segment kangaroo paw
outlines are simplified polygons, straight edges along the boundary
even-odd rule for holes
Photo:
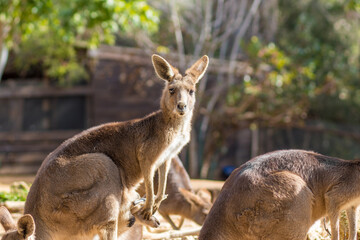
[[[158,220],[155,216],[150,216],[149,220],[145,219],[141,213],[139,212],[134,215],[134,216],[138,222],[139,221],[142,224],[146,226],[148,226],[154,228],[158,228],[160,226],[160,222]]]
[[[144,205],[144,204],[146,200],[145,198],[142,198],[138,199],[133,202],[130,210],[133,215],[141,210]]]
[[[161,202],[165,200],[165,198],[166,200],[168,195],[166,194],[167,195],[159,196],[157,197],[153,206],[152,211],[153,214],[156,213],[160,206]]]
[[[133,216],[132,215],[128,221],[128,223],[127,227],[131,227],[135,224],[136,218]]]
[[[141,198],[141,199],[136,200],[133,202],[133,206],[131,208],[131,212],[134,216],[138,222],[139,221],[142,224],[150,227],[155,228],[159,227],[160,223],[155,216],[149,215],[147,215],[145,216],[143,207],[145,202],[145,198]]]

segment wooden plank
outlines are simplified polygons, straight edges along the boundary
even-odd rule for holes
[[[98,94],[94,97],[94,101],[97,103],[101,103],[106,104],[110,103],[117,102],[124,104],[140,104],[145,102],[148,103],[158,104],[159,106],[159,102],[161,97],[161,90],[159,90],[157,95],[152,97],[145,96],[141,97],[134,95],[122,95],[116,94],[116,96],[113,95],[108,93]]]
[[[51,152],[51,151],[56,149],[59,145],[60,144],[52,143],[42,143],[44,144],[28,145],[12,145],[14,144],[8,145],[1,145],[0,148],[0,152],[6,153],[7,152]]]
[[[0,174],[0,190],[1,192],[4,188],[5,189],[8,191],[10,190],[9,185],[10,185],[14,182],[23,181],[29,184],[32,184],[35,178],[36,177],[32,174],[26,175],[6,175],[2,174],[1,176]]]
[[[83,130],[61,130],[57,131],[48,131],[40,132],[36,131],[28,132],[20,132],[12,133],[4,132],[0,132],[0,141],[36,141],[40,140],[44,141],[53,140],[62,140],[67,139],[82,131]]]
[[[24,103],[23,99],[13,99],[15,98],[11,99],[11,104],[10,119],[13,123],[12,129],[12,132],[16,132],[21,130],[22,125],[23,113],[23,107]]]
[[[194,190],[198,190],[202,188],[211,189],[221,189],[225,182],[225,181],[210,180],[198,179],[191,179],[191,186],[192,186]]]
[[[137,112],[139,116],[140,115],[144,115],[153,111],[159,109],[159,108],[158,104],[153,104],[145,102],[138,104],[126,104],[122,103],[112,104],[95,104],[95,106],[96,106],[94,110],[96,114],[107,113],[105,112],[114,113],[121,113],[119,114],[125,113],[128,111],[133,112]]]
[[[43,160],[45,159],[49,152],[27,152],[25,153],[13,153],[3,154],[5,153],[0,154],[0,166],[4,165],[19,164],[38,165],[40,166]]]
[[[36,174],[39,168],[39,165],[33,166],[20,165],[16,165],[14,166],[4,166],[0,167],[0,175],[15,175],[32,174]]]
[[[81,95],[85,96],[93,94],[93,90],[89,87],[84,87],[64,88],[60,88],[32,86],[25,86],[21,87],[18,86],[14,87],[1,87],[0,90],[0,98],[19,98],[42,97],[49,97],[70,96],[74,96]]]
[[[147,53],[144,51],[139,49],[133,48],[116,47],[103,45],[98,49],[96,49],[88,51],[88,56],[92,58],[99,59],[103,59],[121,61],[133,64],[143,64],[151,66],[151,52]]]
[[[111,110],[110,108],[106,108],[98,109],[95,112],[96,117],[95,118],[95,123],[97,124],[99,123],[99,119],[104,119],[100,122],[118,121],[122,121],[129,120],[136,118],[140,118],[145,116],[153,112],[159,108],[155,107],[149,106],[144,106],[144,108],[143,109],[137,108],[136,109],[132,108],[128,108],[124,109],[125,108]]]

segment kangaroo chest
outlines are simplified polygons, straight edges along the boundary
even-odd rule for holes
[[[189,142],[190,138],[190,133],[186,131],[183,131],[176,134],[170,139],[169,139],[168,143],[165,148],[160,155],[157,161],[157,167],[164,163],[167,160],[169,160],[178,154],[185,145]]]

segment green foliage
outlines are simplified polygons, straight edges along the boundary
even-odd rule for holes
[[[89,80],[89,76],[84,67],[78,59],[75,48],[60,39],[51,37],[51,33],[34,33],[31,37],[24,41],[19,45],[19,51],[15,60],[15,66],[19,71],[20,75],[26,76],[28,73],[37,68],[39,71],[43,71],[44,77],[51,79],[58,86],[66,87],[83,83]]]
[[[351,10],[356,10],[354,11],[360,12],[360,0],[352,0],[348,1],[348,3],[347,8]]]
[[[10,186],[10,192],[6,192],[4,191],[0,192],[0,202],[11,201],[25,201],[28,194],[29,189],[27,185],[25,184],[14,184]]]
[[[145,0],[133,0],[129,1],[123,0],[98,0],[94,1],[80,0],[75,1],[65,0],[54,1],[50,0],[24,1],[15,0],[0,0],[0,22],[10,30],[7,35],[9,40],[14,42],[14,35],[18,34],[25,38],[29,37],[34,32],[46,32],[51,31],[54,37],[60,37],[61,41],[72,42],[82,40],[91,46],[95,46],[102,42],[112,43],[114,39],[114,34],[122,30],[124,32],[134,31],[138,29],[143,29],[151,33],[156,32],[159,19],[159,13],[148,5]]]
[[[245,76],[243,86],[237,86],[231,90],[228,99],[229,106],[253,113],[255,119],[268,119],[267,124],[288,123],[306,118],[323,120],[336,123],[356,124],[360,122],[360,97],[360,49],[358,43],[360,36],[360,30],[357,24],[356,17],[359,12],[359,0],[348,1],[342,0],[331,1],[321,0],[292,1],[280,0],[279,4],[280,16],[278,37],[276,42],[264,45],[255,37],[243,47],[256,73],[252,76]],[[265,77],[260,74],[262,69],[266,72]],[[244,101],[247,105],[246,108],[242,107]]]
[[[60,86],[68,86],[88,78],[86,71],[76,58],[75,44],[92,49],[102,43],[113,44],[117,34],[125,33],[134,35],[138,31],[146,31],[150,34],[156,32],[160,14],[143,0],[98,0],[94,1],[80,0],[75,1],[65,0],[54,1],[50,0],[29,1],[11,0],[0,0],[0,25],[2,24],[9,30],[6,38],[9,46],[15,48],[20,59],[17,64],[22,73],[39,64],[44,68],[45,77],[56,80]]]
[[[51,1],[47,0],[32,0],[28,1],[16,0],[0,0],[0,28],[2,40],[6,40],[9,46],[9,47],[13,47],[15,44],[14,38],[19,38],[19,36],[26,36],[37,28],[37,23],[43,21],[43,16],[47,16],[51,11],[52,5]]]
[[[263,121],[263,124],[270,125],[285,124],[290,122],[305,119],[308,105],[307,100],[308,96],[312,95],[314,90],[311,86],[314,78],[313,70],[311,66],[303,66],[296,63],[273,43],[263,45],[257,37],[253,37],[249,43],[244,47],[247,51],[251,64],[254,68],[254,75],[245,75],[242,83],[233,87],[229,92],[227,96],[227,105],[237,114],[239,118],[246,117],[251,113],[253,120],[259,121]]]
[[[360,77],[359,50],[358,40],[360,36],[360,30],[356,24],[356,13],[351,11],[359,11],[359,0],[347,1],[343,0],[333,1],[318,0],[308,1],[286,1],[284,0],[280,2],[280,8],[282,15],[279,34],[278,46],[294,61],[302,65],[312,66],[314,76],[314,80],[311,84],[314,89],[313,93],[309,97],[310,102],[309,115],[313,118],[322,119],[335,122],[352,123],[358,123],[360,120],[360,113],[354,110],[360,107],[360,94],[358,90],[360,87],[359,75]]]
[[[158,12],[152,8],[143,0],[134,0],[130,1],[122,0],[100,0],[94,1],[80,0],[76,1],[63,0],[59,1],[54,1],[54,7],[56,10],[51,15],[48,25],[54,30],[62,30],[57,33],[64,36],[62,37],[68,41],[80,40],[84,41],[91,47],[96,47],[100,42],[110,43],[114,43],[114,33],[124,32],[128,33],[142,29],[152,33],[157,31],[158,16]]]

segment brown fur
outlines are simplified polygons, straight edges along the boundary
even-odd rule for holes
[[[143,240],[143,226],[139,224],[136,224],[130,228],[126,231],[119,235],[117,240]]]
[[[350,240],[356,240],[356,209],[360,202],[360,161],[348,161],[326,156],[312,152],[299,150],[282,150],[259,156],[244,164],[234,171],[225,183],[206,220],[201,231],[199,239],[203,240],[222,239],[230,240],[241,239],[245,240],[256,239],[263,239],[304,240],[309,229],[316,220],[328,214],[331,224],[332,240],[339,240],[339,215],[341,210],[348,210],[348,215],[350,222]]]
[[[42,164],[31,187],[25,206],[25,213],[29,213],[34,217],[37,228],[36,234],[39,239],[85,239],[99,233],[100,239],[116,239],[116,234],[126,231],[128,223],[133,224],[131,210],[133,201],[139,197],[135,191],[140,181],[144,179],[147,197],[143,208],[134,215],[137,219],[154,227],[158,225],[152,215],[156,211],[164,197],[166,178],[171,158],[176,155],[189,140],[190,136],[192,112],[195,104],[195,95],[193,91],[197,82],[205,72],[208,64],[208,56],[201,57],[187,72],[192,74],[182,75],[163,58],[157,55],[153,55],[152,60],[156,72],[166,83],[160,103],[161,109],[141,119],[124,122],[117,122],[105,124],[88,129],[64,142],[56,150],[49,154]],[[153,177],[157,168],[160,173],[160,182],[157,196],[154,198]]]
[[[178,215],[184,217],[193,221],[200,225],[202,225],[212,205],[210,192],[199,191],[196,195],[191,187],[190,178],[181,161],[178,157],[174,157],[171,162],[171,166],[168,175],[166,187],[166,191],[167,197],[160,206],[159,211],[163,218],[169,222],[173,228],[177,230],[181,228],[181,224],[177,227],[169,215]],[[145,194],[145,188],[144,184],[141,184],[138,190],[139,194],[141,195]],[[157,175],[155,177],[154,182],[154,186],[158,185]]]
[[[33,219],[31,215],[27,214],[21,217],[20,218],[16,224],[7,208],[6,209],[4,206],[0,207],[0,223],[4,228],[6,232],[2,237],[1,240],[31,240],[35,239],[34,232],[35,234],[35,224]]]

